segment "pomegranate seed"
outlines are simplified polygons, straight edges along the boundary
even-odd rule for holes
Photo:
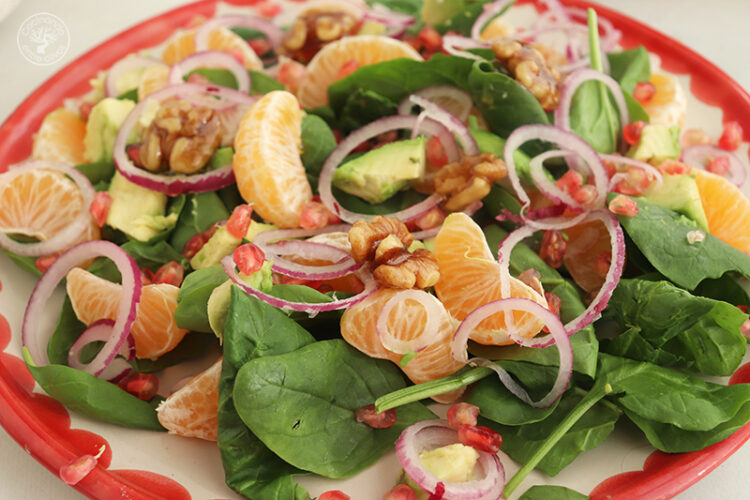
[[[301,82],[304,78],[306,73],[306,69],[304,65],[294,60],[284,58],[280,64],[277,76],[278,81],[285,85],[288,90],[294,92],[298,89]]]
[[[636,121],[628,124],[623,128],[623,137],[626,142],[631,145],[636,144],[639,140],[641,135],[642,129],[648,124],[644,121]]]
[[[351,497],[347,495],[339,490],[330,490],[323,493],[317,497],[317,500],[350,500]]]
[[[139,399],[147,401],[153,398],[156,394],[158,390],[158,380],[156,376],[149,373],[132,372],[118,382],[118,386],[125,391]]]
[[[36,259],[35,264],[36,267],[40,272],[45,273],[49,268],[56,260],[58,258],[58,254],[53,254],[48,256],[43,256]]]
[[[603,161],[603,164],[607,171],[609,179],[617,173],[617,169],[616,165],[612,162],[608,161]]]
[[[416,495],[414,491],[408,486],[404,484],[401,484],[396,486],[390,490],[384,495],[382,500],[416,500]]]
[[[446,217],[445,213],[438,207],[435,207],[420,217],[415,221],[416,227],[422,230],[432,229],[441,225]]]
[[[730,151],[733,151],[737,149],[742,141],[742,137],[743,131],[741,125],[735,121],[725,123],[722,134],[717,143],[720,148]]]
[[[239,62],[244,65],[245,64],[244,55],[240,49],[239,48],[235,48],[233,49],[229,49],[225,51],[227,52]]]
[[[126,147],[126,153],[128,157],[134,164],[138,166],[142,166],[140,160],[140,148],[141,144],[131,144]]]
[[[426,26],[419,31],[418,38],[425,50],[432,52],[439,51],[442,47],[443,43],[442,41],[442,37],[439,33],[435,28],[430,26]]]
[[[140,270],[141,277],[142,281],[142,285],[144,285],[153,284],[155,275],[153,271],[146,267],[142,267]]]
[[[314,289],[319,290],[323,284],[321,280],[307,280],[300,278],[296,278],[283,275],[279,274],[274,274],[273,276],[275,280],[274,284],[287,284],[296,285],[307,286]]]
[[[448,159],[443,144],[437,136],[434,136],[427,140],[425,146],[425,150],[427,162],[434,167],[442,167],[448,163]]]
[[[241,239],[246,235],[252,220],[251,218],[253,211],[252,205],[243,204],[234,208],[232,213],[227,222],[226,228],[229,233],[236,238]]]
[[[248,40],[248,44],[253,50],[257,55],[261,56],[265,54],[271,50],[271,44],[266,39],[262,38],[256,38],[249,41]]]
[[[597,275],[603,278],[607,275],[611,266],[611,252],[605,252],[602,252],[598,255],[594,264],[594,270]]]
[[[572,194],[576,192],[581,187],[583,183],[583,179],[582,175],[578,172],[574,170],[569,170],[559,178],[556,182],[557,187],[563,191]]]
[[[198,73],[193,73],[188,76],[188,77],[186,81],[189,83],[204,84],[209,84],[212,82],[206,77]]]
[[[79,104],[78,110],[80,116],[83,121],[87,121],[94,106],[94,103],[86,101],[84,101]]]
[[[742,311],[742,312],[747,314],[750,309],[750,306],[746,305],[737,305],[736,307]]]
[[[477,426],[464,424],[458,427],[458,433],[459,441],[463,444],[484,452],[493,454],[498,452],[502,444],[502,439],[501,435],[492,429],[484,426]]]
[[[233,254],[233,260],[242,274],[246,275],[250,275],[260,270],[265,260],[265,256],[263,252],[259,247],[252,243],[247,243],[238,247]]]
[[[356,410],[356,420],[369,426],[378,429],[387,428],[396,423],[396,410],[392,409],[377,413],[374,403]]]
[[[445,486],[443,482],[438,482],[437,484],[434,492],[432,492],[428,498],[428,500],[443,500],[443,499],[445,492]]]
[[[477,418],[480,412],[479,407],[465,402],[461,402],[451,406],[447,413],[447,419],[450,427],[457,429],[462,425],[470,425],[475,426],[477,423]]]
[[[102,455],[107,447],[103,445],[100,447],[99,452],[95,455],[86,454],[75,459],[67,465],[63,466],[59,469],[58,475],[62,481],[69,485],[76,485],[92,471],[98,465],[98,460]]]
[[[188,240],[184,246],[181,255],[189,259],[196,255],[205,244],[207,241],[203,233],[197,233]]]
[[[340,223],[340,219],[334,214],[324,205],[319,201],[312,200],[303,207],[300,216],[300,226],[305,229],[308,229],[324,227],[328,225]]]
[[[646,81],[637,83],[634,89],[633,94],[634,99],[642,105],[648,103],[652,99],[656,92],[656,87],[650,82]]]
[[[90,213],[94,219],[95,223],[101,228],[106,222],[109,211],[112,203],[112,199],[108,192],[103,191],[96,192],[89,208]]]
[[[710,172],[721,176],[725,176],[729,172],[730,166],[730,160],[728,156],[720,156],[712,159],[706,168],[706,170]]]
[[[640,196],[647,189],[651,182],[647,172],[643,169],[639,167],[630,167],[627,171],[627,178],[617,183],[615,187],[614,191],[623,194],[631,196]]]
[[[690,173],[691,167],[684,163],[674,160],[664,160],[659,167],[662,172],[666,174],[673,175],[681,175]]]
[[[694,230],[688,232],[686,236],[688,243],[692,245],[693,243],[705,241],[706,235],[703,231],[699,230]]]
[[[272,18],[278,15],[282,11],[282,7],[278,3],[267,1],[259,3],[254,7],[258,15],[265,18]]]
[[[549,265],[555,268],[561,267],[567,247],[567,242],[561,232],[557,230],[549,230],[545,232],[539,254],[542,259]]]
[[[609,204],[609,210],[613,213],[626,216],[633,216],[637,215],[639,210],[637,204],[634,200],[623,195],[617,195]]]
[[[536,269],[530,268],[520,273],[519,278],[521,281],[534,290],[539,294],[543,294],[543,287],[540,280],[541,276],[539,272]]]
[[[359,62],[355,60],[349,60],[342,65],[339,69],[337,75],[337,79],[342,79],[349,75],[358,69],[360,66]]]
[[[573,198],[576,202],[582,206],[586,207],[591,205],[597,198],[598,193],[595,187],[591,185],[585,185],[573,193],[571,193]]]
[[[684,131],[680,141],[681,145],[683,148],[695,145],[708,144],[713,143],[710,137],[707,133],[700,129],[689,129]]]
[[[155,284],[170,284],[179,287],[183,281],[184,275],[184,270],[182,266],[175,261],[171,261],[160,267],[156,272],[152,281]]]

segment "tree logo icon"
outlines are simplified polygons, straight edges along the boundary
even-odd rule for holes
[[[70,46],[70,36],[68,28],[60,18],[50,13],[44,12],[32,15],[23,22],[18,30],[17,41],[19,50],[24,57],[30,62],[37,65],[45,66],[54,64],[63,59]]]

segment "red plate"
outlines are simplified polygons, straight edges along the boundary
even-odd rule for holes
[[[6,171],[8,166],[26,159],[31,153],[32,135],[39,127],[45,115],[60,106],[65,98],[82,94],[89,90],[89,78],[129,53],[163,43],[177,28],[186,27],[195,16],[212,16],[217,6],[217,0],[203,0],[173,10],[130,28],[86,53],[60,71],[33,92],[0,127],[0,172]],[[70,428],[70,417],[66,409],[49,397],[32,393],[34,382],[22,361],[11,354],[0,352],[0,423],[11,436],[38,461],[55,474],[65,465],[84,454],[96,454],[100,446],[107,443],[104,438],[88,431]],[[608,18],[623,34],[622,45],[626,48],[642,45],[660,57],[665,71],[691,76],[691,93],[704,103],[722,109],[724,121],[738,121],[745,131],[750,131],[750,95],[720,69],[684,45],[620,13],[580,0],[563,0],[564,4],[581,7],[594,6],[601,16]],[[743,445],[750,437],[750,423],[723,441],[698,452],[679,454],[652,453],[644,464],[644,470],[623,473],[604,480],[591,493],[591,498],[668,498],[684,490],[712,470]],[[108,469],[112,452],[108,446],[98,466],[74,487],[88,497],[102,500],[114,498],[182,500],[191,498],[189,492],[174,480],[146,471]],[[0,314],[0,350],[4,350],[12,339],[17,341],[20,331],[13,334],[6,319]],[[744,365],[734,376],[731,383],[750,382],[750,366]],[[517,3],[536,3],[529,0],[521,0]],[[249,3],[235,0],[227,3]]]

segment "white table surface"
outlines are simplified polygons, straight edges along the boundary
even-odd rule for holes
[[[31,90],[80,54],[119,31],[151,16],[187,2],[176,0],[24,0],[0,24],[0,80],[2,87],[0,102],[0,120],[4,120]],[[750,1],[740,0],[598,0],[601,4],[614,8],[645,22],[691,47],[715,63],[746,88],[750,88],[750,66],[746,56],[750,51],[750,39],[747,32],[747,21],[750,17]],[[4,432],[0,431],[0,499],[36,499],[75,500],[83,497],[45,470],[29,456]],[[21,56],[17,48],[16,35],[19,27],[28,16],[41,12],[50,12],[63,19],[71,32],[70,50],[60,63],[45,67],[32,65]],[[683,500],[725,499],[748,498],[748,468],[750,464],[750,445],[747,445],[704,479],[678,497]],[[0,13],[7,4],[16,3],[12,0],[0,0]]]

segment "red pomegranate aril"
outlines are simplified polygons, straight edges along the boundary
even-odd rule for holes
[[[709,144],[713,143],[711,137],[705,132],[701,129],[688,129],[683,132],[680,142],[681,146],[684,148],[695,145]]]
[[[424,48],[429,52],[433,52],[441,50],[443,44],[441,35],[434,27],[426,26],[419,31],[418,38]]]
[[[106,222],[109,211],[112,203],[112,199],[108,192],[104,191],[97,191],[89,207],[89,211],[98,227],[103,227]]]
[[[558,316],[560,315],[561,304],[562,306],[561,300],[558,295],[550,292],[545,292],[544,295],[545,299],[547,302],[547,308],[553,313]]]
[[[416,227],[422,230],[432,229],[442,224],[446,216],[442,210],[438,207],[435,207],[429,211],[425,214],[418,218],[415,222]]]
[[[203,233],[197,233],[188,240],[185,244],[182,251],[181,255],[189,259],[196,255],[205,244],[207,240]]]
[[[317,500],[351,500],[351,497],[339,490],[330,490],[323,493],[317,497]]]
[[[342,79],[349,75],[358,69],[361,66],[357,60],[349,60],[342,65],[339,70],[337,74],[337,78]]]
[[[574,193],[579,189],[580,189],[583,183],[583,179],[582,175],[578,172],[574,170],[568,170],[555,182],[558,188],[570,194]]]
[[[623,138],[627,144],[631,145],[635,145],[639,140],[641,135],[642,129],[648,124],[644,121],[636,121],[628,124],[623,128]]]
[[[743,131],[741,125],[735,121],[725,123],[722,134],[717,143],[719,147],[728,151],[733,151],[737,149],[742,141],[742,137]]]
[[[252,206],[245,203],[234,208],[232,213],[227,222],[226,228],[229,233],[236,238],[241,239],[245,236],[252,221],[251,217],[253,212]]]
[[[272,18],[276,16],[281,13],[282,9],[281,5],[277,3],[269,1],[265,1],[255,5],[255,9],[258,15],[265,18]]]
[[[436,486],[435,491],[431,493],[427,500],[443,500],[443,499],[445,492],[445,486],[443,482],[438,482]]]
[[[131,162],[137,166],[142,166],[140,159],[140,148],[141,144],[140,143],[136,144],[131,144],[126,147],[126,153]]]
[[[270,51],[271,45],[267,39],[261,38],[254,38],[256,39],[249,40],[248,44],[253,50],[257,55],[261,56],[265,54]]]
[[[142,281],[142,285],[154,284],[155,273],[146,267],[141,267],[140,272]]]
[[[609,204],[609,210],[614,214],[626,216],[633,216],[637,215],[639,210],[636,202],[632,199],[623,195],[617,195]]]
[[[616,174],[617,173],[617,169],[616,165],[612,162],[604,160],[603,163],[604,166],[607,171],[608,177],[610,178]]]
[[[401,484],[396,486],[390,490],[383,496],[382,500],[415,500],[416,496],[415,492],[408,486],[404,484]]]
[[[458,437],[460,442],[465,445],[487,453],[496,453],[500,450],[502,443],[502,439],[501,435],[492,429],[484,426],[478,426],[465,424],[458,427]]]
[[[611,252],[601,252],[597,257],[594,266],[594,270],[597,275],[603,278],[606,277],[607,274],[611,265]]]
[[[664,160],[659,167],[659,168],[663,173],[671,175],[682,175],[690,173],[691,167],[685,163],[674,160]]]
[[[432,167],[441,167],[447,164],[448,162],[447,154],[441,141],[436,135],[427,140],[425,147],[426,160]]]
[[[633,94],[634,99],[642,105],[648,103],[652,99],[656,92],[656,87],[650,82],[646,81],[637,83],[634,89]]]
[[[94,107],[95,103],[87,101],[82,101],[78,107],[79,114],[82,120],[86,122],[88,121],[91,111]]]
[[[584,185],[579,189],[572,193],[571,193],[574,200],[579,204],[585,207],[587,207],[593,204],[597,197],[597,192],[595,187],[591,185]]]
[[[304,206],[300,214],[300,226],[305,229],[310,229],[324,227],[328,225],[340,223],[340,219],[334,214],[321,202],[314,199]]]
[[[265,256],[262,250],[256,245],[252,243],[247,243],[238,247],[233,254],[233,260],[241,273],[248,276],[260,270],[265,260]]]
[[[35,266],[40,272],[45,273],[49,268],[56,260],[58,258],[58,254],[51,254],[53,255],[39,257],[35,261]]]
[[[67,465],[60,467],[58,475],[62,481],[69,485],[76,485],[92,471],[98,465],[98,460],[102,455],[107,447],[103,445],[100,447],[99,451],[96,455],[86,454],[74,460]]]
[[[373,404],[357,409],[355,413],[355,417],[358,422],[364,423],[372,428],[381,429],[391,427],[396,421],[396,410],[394,409],[387,410],[379,413],[377,412],[374,404]]]
[[[212,82],[207,77],[199,73],[193,73],[188,76],[188,77],[186,81],[189,83],[202,84],[207,85],[205,84],[209,84]]]
[[[707,171],[717,175],[724,176],[729,172],[730,166],[730,160],[728,156],[720,156],[712,159],[706,167]]]
[[[132,372],[118,382],[118,386],[125,391],[141,400],[147,401],[153,398],[157,394],[159,381],[156,376],[149,373]]]
[[[747,314],[750,309],[750,306],[746,305],[737,305],[736,307],[742,311],[743,313]]]
[[[529,268],[519,274],[518,279],[537,292],[537,293],[542,294],[544,293],[542,284],[541,283],[541,275],[537,270],[533,268]]]
[[[480,412],[480,408],[470,403],[460,402],[450,407],[447,413],[447,419],[450,427],[457,429],[462,425],[470,425],[475,426],[477,423],[477,419]]]
[[[296,92],[301,82],[304,78],[306,73],[306,67],[302,64],[296,61],[290,59],[286,59],[281,62],[279,66],[279,70],[277,76],[278,81],[285,85],[287,89],[293,92]]]
[[[555,268],[558,268],[562,266],[564,256],[567,249],[567,242],[561,232],[557,230],[549,230],[545,232],[539,254],[542,259],[549,265]]]
[[[155,284],[170,284],[179,287],[182,283],[184,276],[184,269],[177,261],[171,261],[161,266],[154,275],[152,282]]]

